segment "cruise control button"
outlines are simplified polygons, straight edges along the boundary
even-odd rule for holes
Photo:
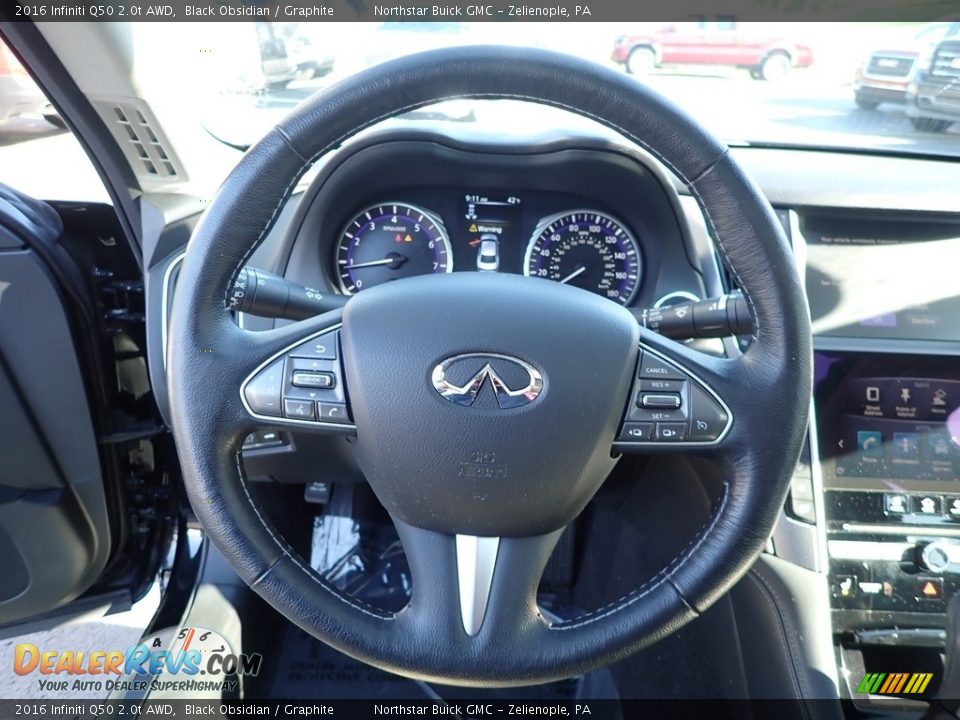
[[[649,379],[644,379],[639,382],[639,390],[642,392],[658,392],[681,393],[685,385],[685,380]]]
[[[681,441],[685,439],[687,427],[685,423],[658,423],[656,427],[656,439],[659,441],[666,441],[671,442]]]
[[[702,442],[711,442],[717,440],[726,429],[729,419],[728,414],[717,401],[697,384],[693,383],[691,388],[689,413],[691,419],[688,440]]]
[[[637,408],[635,407],[630,410],[628,421],[651,422],[681,422],[686,420],[685,410],[681,409],[655,409]]]
[[[297,387],[316,388],[329,389],[335,387],[336,383],[336,378],[334,374],[330,372],[318,372],[294,371],[292,379],[292,384]]]
[[[314,403],[310,401],[291,399],[284,399],[284,415],[288,418],[292,419],[313,420],[315,416],[314,411]]]
[[[679,394],[667,393],[661,393],[657,394],[651,393],[641,393],[638,397],[639,403],[643,408],[666,409],[675,409],[681,407],[681,397]]]
[[[259,372],[249,381],[244,389],[244,396],[251,411],[256,414],[274,417],[283,417],[281,399],[283,380],[283,368],[284,360],[281,358]]]
[[[320,359],[337,359],[337,332],[332,332],[317,337],[302,344],[290,351],[289,356],[295,358]]]
[[[319,421],[341,424],[348,424],[350,421],[346,405],[337,403],[330,403],[322,402],[317,404]]]
[[[684,380],[686,377],[680,370],[655,356],[649,352],[644,352],[640,365],[639,376],[642,379]]]
[[[625,422],[621,428],[618,436],[618,440],[623,441],[634,441],[632,442],[650,441],[654,439],[654,433],[655,425],[652,423],[643,423]]]

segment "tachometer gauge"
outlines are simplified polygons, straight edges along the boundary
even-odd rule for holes
[[[634,297],[641,282],[642,262],[637,242],[624,225],[607,214],[591,210],[578,210],[547,217],[539,223],[527,248],[524,264],[524,275],[545,278],[573,285],[601,295],[626,306]]]
[[[347,294],[353,294],[363,289],[396,279],[424,274],[451,272],[453,262],[449,239],[441,221],[429,212],[413,205],[397,203],[385,203],[364,209],[349,221],[339,237],[336,255],[336,269],[341,291]]]

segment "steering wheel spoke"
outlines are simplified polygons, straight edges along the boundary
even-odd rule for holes
[[[740,359],[726,360],[696,352],[665,338],[646,332],[641,342],[636,372],[619,430],[614,445],[615,450],[623,452],[708,451],[721,451],[729,445],[736,418],[737,395],[726,391],[742,370]]]
[[[337,312],[263,333],[249,333],[249,350],[244,354],[253,361],[246,361],[246,371],[239,388],[241,402],[248,416],[258,423],[274,426],[290,426],[298,429],[330,434],[354,434],[355,430],[345,383],[340,345],[340,319]]]
[[[444,642],[455,641],[467,647],[482,646],[492,642],[503,642],[504,637],[528,636],[548,628],[536,605],[536,592],[543,570],[562,531],[520,538],[453,535],[420,529],[395,520],[411,568],[413,585],[411,602],[397,619],[413,628],[430,627],[436,636],[445,635]]]

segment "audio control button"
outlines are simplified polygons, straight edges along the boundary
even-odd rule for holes
[[[336,378],[333,372],[316,372],[294,371],[292,378],[292,385],[296,387],[316,388],[329,389],[336,386]]]
[[[280,358],[259,372],[248,381],[244,389],[244,396],[251,411],[255,414],[276,417],[283,417],[281,398],[283,385],[284,359]]]
[[[345,404],[321,402],[317,403],[318,417],[321,422],[340,424],[350,424],[350,419],[347,407]]]
[[[323,359],[332,360],[337,358],[337,342],[338,332],[334,331],[316,337],[296,347],[289,352],[290,357],[306,359]]]
[[[284,400],[284,416],[291,419],[310,420],[314,420],[315,416],[314,411],[314,403],[307,401],[288,398]]]
[[[686,436],[687,427],[686,423],[662,422],[657,424],[656,429],[656,437],[657,441],[666,442],[676,442],[683,441]]]
[[[640,423],[631,422],[627,422],[622,425],[617,439],[620,441],[637,442],[647,442],[654,440],[654,431],[655,427],[654,423],[638,422]]]

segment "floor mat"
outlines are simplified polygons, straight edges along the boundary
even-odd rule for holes
[[[273,699],[312,699],[320,697],[327,699],[433,699],[418,682],[384,672],[351,658],[316,640],[292,624],[287,624],[285,631],[275,644],[270,664],[275,669],[263,696]]]
[[[422,683],[385,672],[355,660],[314,639],[295,626],[288,624],[282,636],[278,638],[271,656],[272,675],[252,689],[250,697],[290,700],[323,698],[333,700],[340,699],[449,701],[468,700],[534,700],[555,701],[605,697],[615,697],[612,680],[608,681],[605,674],[592,673],[588,676],[539,686],[501,689],[464,688]]]

